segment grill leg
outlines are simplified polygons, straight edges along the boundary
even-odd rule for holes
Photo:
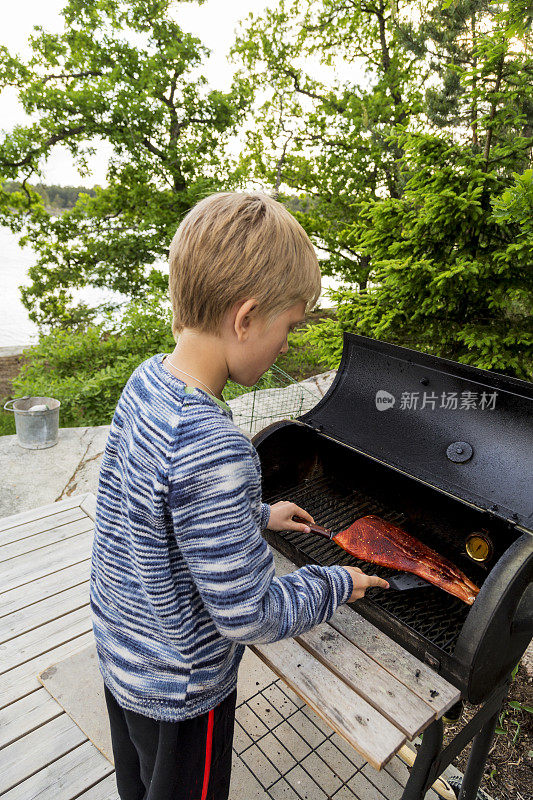
[[[471,751],[462,783],[459,800],[475,800],[483,774],[493,736],[499,718],[500,708],[485,724],[474,738]]]
[[[418,750],[417,756],[402,796],[402,800],[422,800],[434,781],[438,777],[435,773],[436,760],[441,750],[443,739],[443,724],[442,719],[437,719],[423,732],[422,743]]]

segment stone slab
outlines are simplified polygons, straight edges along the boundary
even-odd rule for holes
[[[0,437],[0,517],[7,516],[65,499],[74,494],[89,492],[96,494],[101,460],[110,426],[60,428],[57,445],[41,450],[32,450],[21,447],[16,435]]]

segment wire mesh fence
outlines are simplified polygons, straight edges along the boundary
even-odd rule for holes
[[[234,423],[252,436],[271,423],[284,419],[293,419],[303,414],[316,405],[323,395],[314,381],[297,382],[279,367],[275,363],[253,387],[244,387],[229,380],[224,391],[225,400],[232,410]]]

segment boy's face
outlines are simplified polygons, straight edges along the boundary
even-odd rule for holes
[[[304,321],[305,315],[305,304],[302,300],[277,316],[268,328],[261,317],[252,316],[234,321],[237,326],[243,325],[248,334],[234,352],[235,356],[234,362],[231,366],[231,378],[244,386],[253,386],[259,379],[272,365],[280,354],[288,352],[288,334],[295,326]]]

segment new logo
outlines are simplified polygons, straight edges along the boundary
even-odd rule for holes
[[[381,411],[387,410],[393,407],[395,403],[395,396],[384,390],[377,390],[375,398],[376,408]]]

